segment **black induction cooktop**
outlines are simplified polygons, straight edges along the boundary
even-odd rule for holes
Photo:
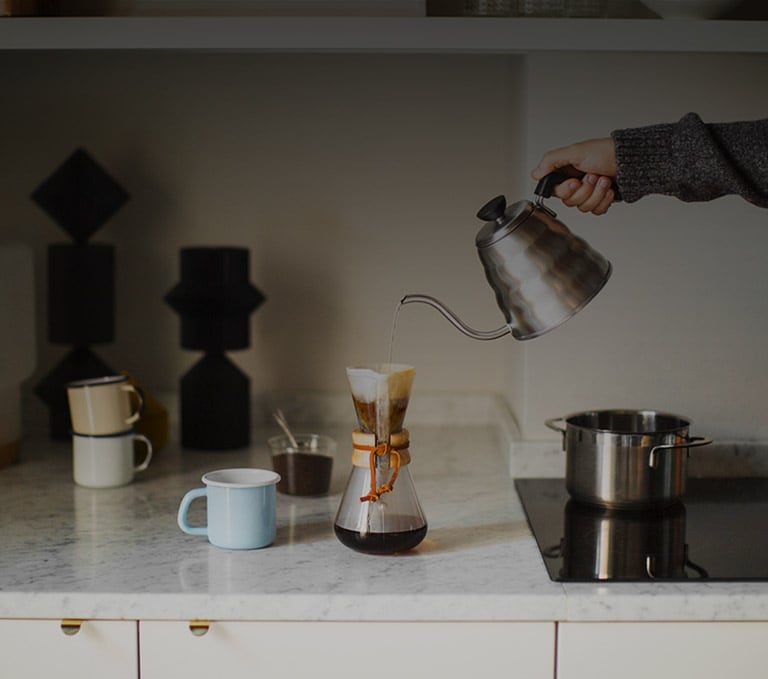
[[[608,509],[577,502],[569,497],[563,479],[531,479],[516,479],[515,485],[551,579],[560,582],[635,581],[697,582],[704,581],[768,581],[768,478],[711,479],[689,479],[683,501],[662,509],[633,511]]]

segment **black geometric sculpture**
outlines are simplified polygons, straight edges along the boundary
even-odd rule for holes
[[[107,244],[90,244],[86,241],[99,228],[128,200],[129,196],[83,149],[78,149],[33,192],[31,198],[65,231],[72,236],[74,243],[56,243],[48,246],[48,338],[51,343],[69,345],[74,347],[64,358],[35,388],[35,392],[48,406],[51,438],[66,439],[70,436],[70,418],[65,386],[68,381],[106,375],[114,372],[89,349],[89,345],[112,342],[114,338],[115,272],[114,246]]]
[[[63,229],[72,236],[76,244],[84,244],[92,234],[100,228],[119,210],[129,197],[122,187],[92,159],[84,149],[78,149],[32,193],[32,199]]]
[[[247,249],[231,247],[189,247],[180,249],[180,282],[165,296],[165,300],[181,317],[181,346],[186,349],[204,351],[205,355],[180,380],[181,445],[186,448],[220,450],[244,447],[250,443],[250,379],[225,356],[225,351],[247,348],[250,343],[249,316],[265,299],[264,295],[249,282],[249,254]]]
[[[115,294],[114,285],[114,247],[110,244],[73,245],[64,243],[56,243],[48,246],[48,332],[50,341],[57,344],[71,344],[79,347],[113,341],[115,328],[114,307]]]

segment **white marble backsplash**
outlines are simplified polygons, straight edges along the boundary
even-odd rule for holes
[[[490,426],[496,431],[500,445],[508,457],[508,469],[511,477],[563,477],[565,473],[565,454],[559,434],[548,440],[522,440],[515,416],[507,402],[501,395],[486,393],[428,393],[419,393],[412,399],[406,419],[407,423],[438,426],[442,424]],[[768,442],[750,441],[715,441],[710,445],[690,449],[688,472],[690,477],[735,477],[768,476]],[[259,416],[268,420],[272,407],[281,407],[291,419],[299,424],[306,422],[350,423],[353,427],[355,422],[350,396],[346,392],[337,394],[297,392],[286,392],[258,402],[254,418],[258,421]]]
[[[515,415],[503,395],[486,392],[417,392],[412,397],[406,419],[406,427],[452,425],[489,426],[498,438],[500,453],[506,458],[509,475],[514,478],[556,478],[565,476],[565,454],[560,436],[555,434],[548,440],[522,440]],[[286,390],[252,396],[252,422],[255,431],[278,430],[271,413],[277,408],[282,409],[290,423],[296,427],[306,429],[307,425],[346,432],[357,426],[350,393],[346,391],[331,392],[327,391]],[[691,478],[768,476],[768,442],[745,440],[715,440],[711,445],[690,449],[688,474]],[[178,393],[174,391],[153,394],[168,410],[172,439],[177,438],[179,403]],[[38,431],[46,428],[45,410],[37,404],[26,408],[25,429]]]
[[[438,426],[442,424],[489,426],[496,432],[501,449],[507,455],[509,475],[514,478],[527,477],[557,478],[565,476],[565,454],[559,434],[547,440],[521,440],[520,430],[512,410],[504,397],[498,394],[477,392],[455,393],[418,392],[411,400],[406,418],[407,426],[420,425]],[[311,423],[332,426],[355,427],[355,416],[349,393],[294,390],[280,392],[254,397],[253,416],[254,426],[262,427],[271,425],[271,413],[276,408],[281,408],[292,423],[301,426]],[[714,441],[711,445],[691,449],[688,464],[688,475],[693,478],[718,476],[733,477],[768,476],[768,442],[750,441]],[[162,402],[167,404],[173,421],[178,410],[178,397],[176,393],[162,393]]]

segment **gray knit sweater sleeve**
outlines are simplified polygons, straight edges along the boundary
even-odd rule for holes
[[[689,113],[676,123],[620,130],[612,132],[616,151],[618,170],[616,181],[624,201],[633,202],[648,194],[662,194],[674,196],[684,201],[705,201],[729,194],[736,194],[761,207],[768,207],[768,119],[742,122],[705,124],[697,114]]]

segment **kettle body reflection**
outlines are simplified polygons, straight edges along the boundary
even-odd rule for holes
[[[565,179],[565,175],[556,171],[543,179],[536,188],[537,202],[522,200],[507,206],[505,196],[499,196],[486,203],[476,215],[485,222],[476,236],[476,247],[488,281],[495,293],[497,303],[505,319],[505,325],[490,331],[478,331],[465,324],[439,300],[427,295],[413,294],[404,296],[400,304],[425,303],[437,309],[459,330],[474,339],[491,340],[510,334],[519,340],[535,338],[559,326],[583,308],[604,286],[611,274],[610,262],[567,228],[543,202],[543,198],[551,195],[552,187]]]

